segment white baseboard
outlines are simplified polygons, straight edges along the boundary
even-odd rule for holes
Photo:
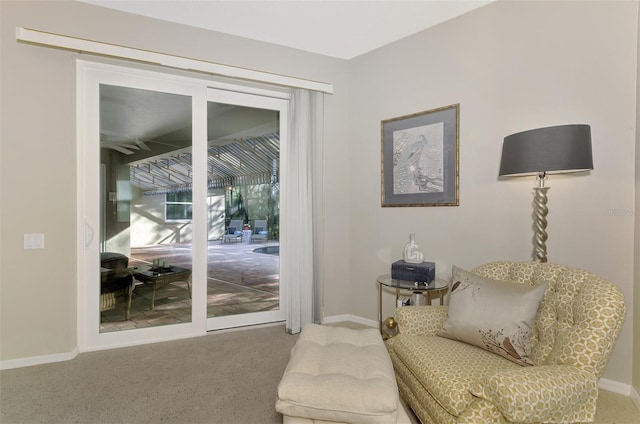
[[[632,389],[631,385],[603,378],[598,381],[598,388],[615,393],[624,395],[629,397]]]
[[[77,356],[79,352],[78,348],[74,348],[71,352],[65,353],[46,355],[8,360],[0,361],[0,370],[4,370],[25,367],[72,360]]]
[[[379,325],[376,320],[372,320],[349,314],[343,315],[336,315],[323,318],[323,323],[331,323],[342,322],[347,321],[356,323],[374,328],[378,328]]]

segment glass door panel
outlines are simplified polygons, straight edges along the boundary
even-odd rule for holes
[[[208,126],[207,130],[208,242],[207,281],[207,329],[213,329],[280,321],[286,319],[281,298],[283,283],[280,278],[280,247],[279,235],[280,225],[279,198],[281,137],[285,129],[281,128],[281,114],[286,113],[287,100],[209,89],[207,110]]]
[[[105,84],[99,84],[100,166],[100,332],[104,333],[192,322],[191,282],[192,260],[192,96]]]
[[[279,242],[280,230],[287,219],[279,211],[280,157],[287,146],[287,97],[285,93],[259,90],[253,95],[209,88],[205,81],[78,60],[78,186],[79,200],[78,220],[79,276],[78,329],[80,350],[129,345],[200,335],[207,330],[285,320],[286,273],[280,271],[281,262],[287,263],[287,248]],[[237,228],[229,234],[230,225]]]

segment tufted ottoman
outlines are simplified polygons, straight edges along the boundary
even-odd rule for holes
[[[379,424],[411,423],[400,402],[392,364],[386,348],[378,331],[374,329],[357,330],[309,324],[304,327],[298,341],[291,351],[290,359],[278,388],[278,399],[276,403],[276,410],[284,415],[284,424],[320,423]]]

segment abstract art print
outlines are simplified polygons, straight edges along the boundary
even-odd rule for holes
[[[382,121],[382,206],[459,206],[458,168],[459,148],[459,104]]]

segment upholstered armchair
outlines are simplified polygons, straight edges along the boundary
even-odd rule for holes
[[[610,282],[585,271],[556,264],[500,261],[486,264],[456,278],[455,271],[448,306],[413,306],[398,308],[395,313],[399,334],[387,341],[401,394],[423,423],[560,423],[593,421],[598,393],[597,382],[607,364],[622,325],[626,309],[621,291]],[[499,321],[504,308],[510,316],[528,308],[533,312],[526,344],[521,336],[527,325],[525,321],[517,321],[515,328],[517,334],[507,338],[509,323],[498,322],[493,330],[474,329],[475,322],[467,323],[468,328],[454,328],[465,319],[454,315],[469,309],[467,304],[454,304],[465,297],[468,302],[480,302],[484,292],[500,297],[509,287],[500,284],[513,285],[521,294],[507,294],[514,300],[494,299],[497,303],[485,305],[486,322]],[[513,302],[516,312],[508,311]],[[500,292],[490,292],[497,287]]]

